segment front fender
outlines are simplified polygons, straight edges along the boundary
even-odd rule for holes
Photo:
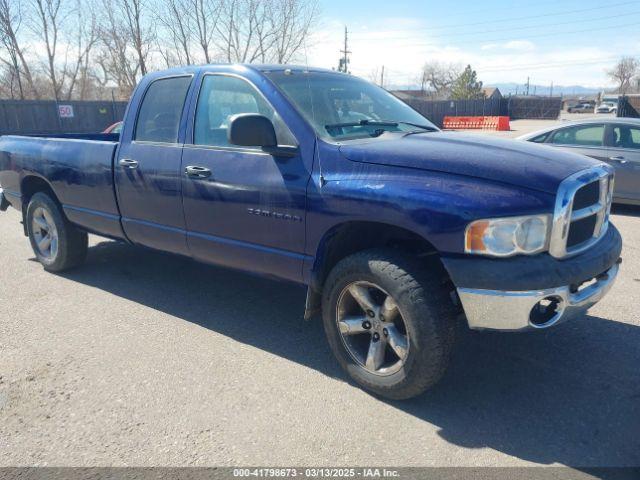
[[[434,172],[362,164],[358,172],[339,179],[331,179],[322,186],[314,184],[308,196],[308,217],[307,254],[314,257],[323,236],[338,224],[351,221],[379,222],[400,227],[415,233],[430,243],[441,253],[464,253],[464,231],[469,222],[477,219],[553,212],[555,197],[546,193],[470,177]]]

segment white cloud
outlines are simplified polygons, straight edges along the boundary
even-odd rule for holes
[[[614,63],[617,50],[612,50],[608,47],[588,47],[566,44],[541,48],[528,39],[518,39],[503,43],[490,43],[476,45],[452,46],[439,36],[430,38],[428,29],[418,20],[410,18],[387,18],[382,22],[371,22],[349,26],[350,70],[356,75],[367,77],[375,70],[384,65],[388,82],[396,84],[416,83],[422,65],[427,61],[437,61],[472,65],[486,84],[505,82],[525,83],[529,75],[532,83],[563,85],[577,84],[586,86],[597,87],[609,84],[605,71]],[[329,68],[337,67],[344,43],[344,23],[334,20],[325,22],[324,28],[316,33],[307,50],[307,62],[311,65]]]
[[[490,43],[482,45],[480,48],[485,51],[492,50],[505,50],[530,51],[535,50],[536,47],[534,43],[528,40],[513,40],[502,44],[496,43]]]
[[[533,42],[526,40],[514,40],[507,42],[504,46],[505,48],[510,50],[529,51],[535,50],[535,45]]]

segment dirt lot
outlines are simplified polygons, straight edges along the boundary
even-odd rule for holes
[[[297,287],[211,267],[93,237],[87,265],[64,275],[47,274],[34,259],[15,210],[0,214],[0,305],[3,317],[0,323],[0,465],[279,465],[500,466],[550,464],[590,466],[640,465],[640,209],[618,209],[612,219],[624,236],[624,261],[618,282],[609,295],[583,319],[543,332],[521,334],[464,332],[449,371],[442,383],[430,393],[408,402],[382,402],[350,384],[329,352],[319,321],[303,322],[304,291]]]

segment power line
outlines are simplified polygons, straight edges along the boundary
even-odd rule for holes
[[[526,38],[522,38],[504,37],[496,39],[490,39],[482,40],[483,43],[489,43],[527,40],[531,38],[540,38],[551,37],[555,38],[562,35],[569,35],[579,33],[601,31],[631,27],[637,28],[638,22],[605,27],[584,29],[578,30],[558,32],[551,34],[528,35]],[[417,42],[415,43],[402,43],[398,44],[398,47],[409,47],[414,46],[419,47],[438,46],[442,45],[440,43],[424,42]],[[473,41],[461,42],[456,42],[454,46],[467,45],[478,45],[478,39]],[[381,40],[385,40],[383,37]]]
[[[454,24],[442,25],[431,27],[408,28],[401,31],[409,31],[438,30],[455,28],[498,23],[503,22],[509,22],[515,20],[523,20],[548,17],[553,16],[565,15],[579,13],[608,9],[615,7],[632,4],[636,5],[638,4],[637,0],[631,1],[622,2],[584,9],[585,8],[535,15],[531,15],[498,19],[493,19],[484,21],[462,24]]]
[[[456,33],[455,37],[474,35],[481,35],[489,33],[493,33],[511,31],[517,31],[529,29],[545,28],[573,24],[576,22],[572,20],[573,21],[569,21],[547,24],[540,24],[507,28],[469,32]],[[640,14],[640,10],[639,11],[631,12],[588,19],[581,19],[580,23],[592,22],[624,17]],[[394,40],[411,39],[415,37],[399,36],[393,36],[389,37],[385,36],[383,40]],[[452,34],[442,34],[440,35],[429,35],[429,38],[450,38]],[[351,35],[359,35],[356,33]]]

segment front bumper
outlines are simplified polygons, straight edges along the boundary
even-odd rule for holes
[[[471,329],[520,330],[547,328],[565,320],[579,316],[601,299],[611,288],[617,276],[623,240],[614,225],[610,224],[607,233],[595,244],[583,253],[564,259],[557,259],[546,253],[529,256],[518,256],[505,259],[498,259],[471,255],[443,256],[442,260],[456,288]],[[540,315],[541,307],[536,307],[541,302],[546,303],[550,300],[551,304],[546,311],[547,315]]]
[[[507,291],[464,288],[458,288],[458,294],[464,309],[470,329],[488,329],[512,331],[547,328],[566,320],[581,316],[592,306],[600,300],[612,287],[618,274],[619,266],[618,261],[605,272],[599,275],[589,284],[583,288],[576,291],[569,286],[564,286],[542,290],[524,291]],[[536,315],[542,310],[547,310],[541,306],[541,302],[549,302],[553,308],[545,315]]]

